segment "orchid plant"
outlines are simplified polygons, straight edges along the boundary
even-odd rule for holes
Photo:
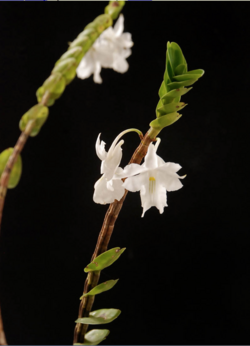
[[[98,135],[95,146],[96,154],[101,161],[100,178],[95,184],[93,197],[94,203],[105,204],[110,204],[90,263],[83,270],[88,273],[80,303],[79,312],[74,333],[74,345],[97,345],[106,338],[109,333],[108,329],[94,329],[87,332],[89,325],[96,325],[110,323],[120,315],[120,310],[111,308],[92,311],[95,296],[113,288],[118,280],[111,280],[98,284],[101,271],[116,261],[125,250],[118,247],[108,250],[108,245],[118,216],[128,192],[140,192],[143,218],[148,209],[155,206],[162,214],[167,204],[167,192],[179,190],[183,186],[181,180],[186,177],[176,174],[182,168],[178,163],[166,162],[156,153],[161,141],[158,135],[164,128],[179,120],[181,116],[178,112],[187,105],[181,101],[181,96],[186,94],[192,88],[187,88],[196,82],[205,72],[200,69],[188,71],[187,63],[181,49],[178,44],[168,42],[167,46],[166,67],[164,78],[159,91],[159,101],[156,108],[156,118],[151,121],[149,130],[144,136],[140,130],[132,128],[123,131],[115,138],[107,152],[105,148],[105,144],[101,139],[101,134]],[[21,175],[22,165],[20,154],[29,136],[36,136],[49,116],[49,109],[65,90],[66,85],[70,83],[76,75],[83,79],[93,74],[95,83],[102,83],[100,73],[102,67],[111,68],[118,72],[123,73],[128,70],[128,64],[126,58],[131,54],[132,40],[130,33],[123,33],[124,27],[124,15],[119,15],[124,3],[123,1],[111,1],[105,9],[105,14],[98,17],[84,29],[70,45],[67,52],[57,61],[50,76],[37,91],[37,97],[38,103],[22,116],[20,123],[21,134],[15,147],[3,151],[0,155],[0,223],[6,194],[8,188],[13,188],[17,185]],[[141,141],[128,164],[124,168],[120,167],[122,156],[123,136],[130,131],[136,132],[139,136]],[[118,19],[114,27],[110,26],[117,17]],[[4,340],[3,330],[0,339]]]

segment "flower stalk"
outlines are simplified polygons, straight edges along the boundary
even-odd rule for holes
[[[125,193],[120,201],[115,200],[109,207],[106,213],[100,233],[97,242],[95,250],[92,256],[91,261],[92,261],[98,256],[107,250],[110,239],[112,235],[115,224],[122,207],[128,191],[125,189]],[[156,137],[160,131],[152,128],[146,133],[137,149],[135,151],[129,163],[133,163],[140,164],[142,160],[147,153],[148,147],[151,142],[154,141]],[[78,318],[88,317],[91,310],[94,302],[95,296],[87,296],[82,298],[79,308]],[[99,279],[100,275],[100,271],[96,272],[90,272],[87,277],[85,281],[83,293],[84,294],[88,292],[98,284]],[[75,327],[73,343],[75,344],[80,343],[84,343],[84,337],[86,333],[88,328],[88,324],[83,324],[77,323]]]

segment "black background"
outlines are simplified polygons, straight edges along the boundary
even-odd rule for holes
[[[63,95],[50,110],[49,119],[38,136],[29,140],[23,152],[23,174],[17,189],[8,190],[1,233],[1,304],[7,339],[10,344],[71,344],[74,326],[85,277],[83,270],[90,260],[107,206],[95,205],[92,200],[93,186],[99,176],[100,162],[95,153],[94,145],[99,131],[108,147],[119,132],[135,126],[146,132],[150,121],[156,116],[154,112],[165,65],[166,41],[175,41],[180,45],[191,69],[204,68],[205,74],[182,100],[190,104],[182,111],[183,117],[175,124],[165,129],[161,134],[162,142],[157,153],[166,161],[181,163],[182,167],[180,174],[187,174],[182,190],[168,193],[168,206],[162,215],[153,207],[142,218],[139,193],[129,194],[116,224],[110,247],[127,247],[126,251],[115,264],[103,271],[101,281],[120,278],[118,284],[110,291],[96,297],[94,309],[115,307],[122,310],[121,316],[111,324],[103,327],[110,329],[111,333],[104,344],[249,344],[250,308],[250,279],[249,260],[250,232],[248,223],[249,207],[248,197],[249,189],[248,167],[249,153],[249,13],[247,2],[158,2],[129,3],[124,8],[125,30],[132,33],[134,44],[132,56],[128,60],[130,67],[128,72],[123,75],[107,69],[102,70],[103,85],[94,85],[92,77],[86,80],[77,79],[69,85]],[[18,123],[21,116],[36,103],[35,92],[49,74],[54,63],[67,48],[67,42],[72,41],[87,23],[103,12],[105,2],[70,2],[64,3],[0,3],[0,151],[14,145],[20,133]],[[139,142],[138,136],[132,132],[124,137],[122,166],[126,165]]]

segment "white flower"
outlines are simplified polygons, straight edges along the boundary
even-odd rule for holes
[[[153,206],[157,207],[160,213],[163,213],[165,205],[167,207],[167,200],[166,191],[174,191],[179,189],[183,186],[179,179],[184,178],[179,176],[176,172],[180,170],[181,165],[169,162],[167,163],[156,154],[157,149],[160,142],[159,138],[155,147],[152,142],[149,146],[147,154],[143,165],[132,164],[125,167],[123,173],[119,175],[121,178],[127,176],[128,177],[122,186],[129,191],[133,192],[140,191],[141,200],[143,209],[142,217],[144,216],[145,212]]]
[[[108,152],[106,152],[105,147],[106,142],[100,141],[100,133],[98,136],[96,143],[96,151],[97,155],[102,162],[101,165],[101,171],[102,177],[95,183],[94,187],[95,189],[93,199],[95,203],[103,204],[112,203],[115,199],[119,201],[122,197],[125,191],[124,187],[122,186],[123,182],[119,176],[118,177],[114,176],[120,174],[124,171],[119,167],[121,161],[122,155],[122,151],[121,147],[124,141],[119,139],[126,133],[136,129],[130,129],[124,131],[117,136],[113,142]]]
[[[89,50],[83,58],[79,65],[77,69],[77,76],[82,79],[88,78],[93,72],[94,76],[94,81],[97,83],[102,83],[102,80],[100,74],[102,67],[107,68],[111,68],[118,72],[123,73],[127,71],[129,66],[126,60],[131,54],[131,48],[133,44],[130,33],[123,33],[124,27],[124,18],[122,14],[121,14],[118,19],[114,27],[115,28],[110,27],[102,33]]]

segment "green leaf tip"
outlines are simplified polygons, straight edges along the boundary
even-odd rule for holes
[[[150,126],[158,130],[170,125],[177,121],[182,116],[176,112],[185,107],[187,105],[181,102],[180,103],[181,97],[193,88],[185,88],[192,85],[204,74],[204,70],[199,69],[188,71],[187,62],[179,45],[174,42],[167,42],[166,63],[166,67],[164,75],[164,79],[159,90],[159,95],[160,99],[156,108],[156,115],[157,119],[153,120],[150,124]],[[162,116],[165,119],[159,120]]]
[[[97,257],[89,264],[88,264],[84,270],[84,272],[98,271],[102,270],[107,267],[111,265],[117,260],[118,260],[121,255],[125,250],[126,248],[119,249],[121,248],[117,247],[112,249],[111,249],[103,253]]]
[[[106,329],[94,329],[85,334],[84,343],[76,343],[73,345],[97,345],[104,340],[105,340],[108,335],[109,335],[110,331]]]
[[[22,171],[22,160],[20,155],[18,155],[17,160],[14,165],[9,177],[8,186],[9,189],[14,188],[16,187],[20,179]],[[0,176],[1,176],[5,168],[9,158],[13,152],[14,150],[14,148],[9,148],[0,153]]]
[[[89,317],[82,318],[78,318],[75,322],[77,323],[93,325],[105,324],[110,323],[116,319],[117,318],[118,318],[121,313],[121,311],[117,309],[102,309],[91,312],[90,311]]]
[[[119,279],[115,280],[109,280],[105,282],[98,285],[88,292],[84,294],[80,297],[80,300],[85,297],[88,296],[93,296],[109,290],[113,288],[118,281]]]

